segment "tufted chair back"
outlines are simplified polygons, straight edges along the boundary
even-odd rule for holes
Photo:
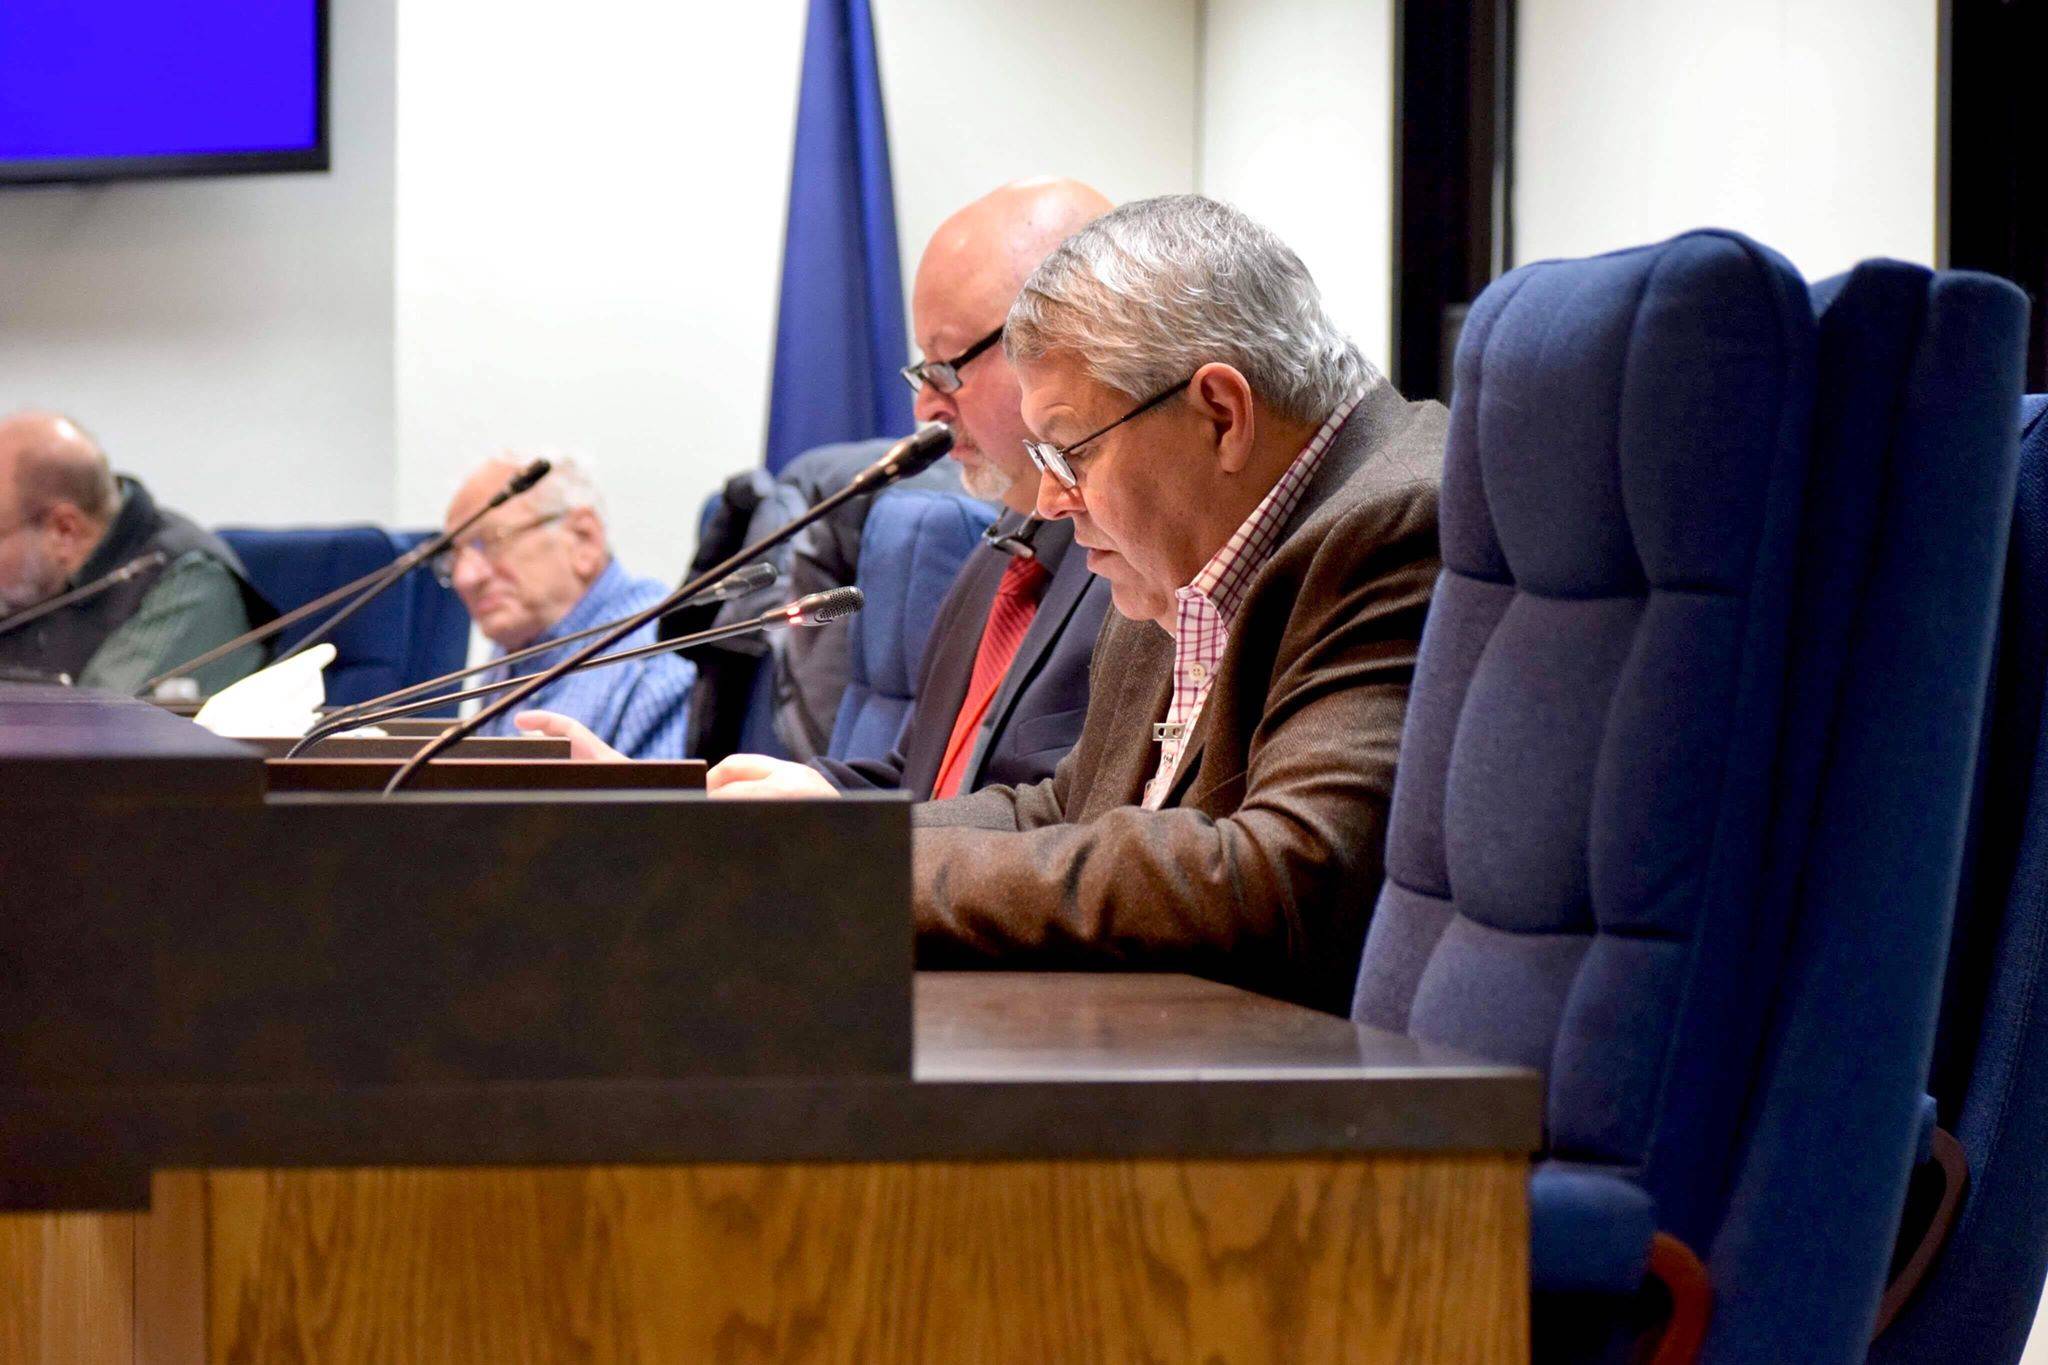
[[[1353,1014],[1361,1021],[1545,1072],[1550,1163],[1617,1175],[1650,1192],[1658,1227],[1694,1243],[1709,1233],[1727,1183],[1750,1068],[1726,1063],[1757,1050],[1784,927],[1760,915],[1798,535],[1814,392],[1815,327],[1803,282],[1782,258],[1732,233],[1702,232],[1606,257],[1526,266],[1495,283],[1473,307],[1460,343],[1441,512],[1444,563],[1411,698],[1389,832],[1388,873],[1366,944]]]

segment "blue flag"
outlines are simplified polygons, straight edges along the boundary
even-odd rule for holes
[[[911,394],[897,372],[907,359],[890,164],[869,0],[810,0],[805,43],[773,367],[766,459],[771,472],[819,444],[906,433],[911,427]]]

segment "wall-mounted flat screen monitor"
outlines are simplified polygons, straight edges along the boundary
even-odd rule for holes
[[[0,0],[0,184],[327,169],[325,0]]]

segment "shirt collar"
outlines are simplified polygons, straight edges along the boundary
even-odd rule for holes
[[[1266,560],[1310,484],[1337,432],[1366,395],[1363,387],[1339,403],[1253,511],[1188,584],[1175,592],[1181,602],[1200,597],[1214,606],[1227,623],[1233,619],[1254,573]]]

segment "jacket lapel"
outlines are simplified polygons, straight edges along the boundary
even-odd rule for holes
[[[962,791],[978,786],[991,744],[989,737],[1001,733],[1026,685],[1037,674],[1082,599],[1092,575],[1086,568],[1085,558],[1070,554],[1072,535],[1071,522],[1058,522],[1041,526],[1036,544],[1041,558],[1053,572],[1038,609],[989,708],[982,733],[963,776]]]
[[[1113,609],[1108,613],[1091,680],[1090,721],[1075,756],[1088,770],[1085,800],[1073,817],[1084,820],[1114,809],[1141,804],[1144,786],[1156,769],[1159,749],[1152,739],[1152,724],[1164,715],[1171,690],[1172,638],[1153,622],[1125,619]],[[1097,707],[1103,708],[1103,720],[1096,721]]]
[[[1376,378],[1352,413],[1334,435],[1308,487],[1253,579],[1239,608],[1239,621],[1264,608],[1260,600],[1270,579],[1269,571],[1284,546],[1307,528],[1318,510],[1369,461],[1410,406],[1384,378]],[[1213,730],[1219,699],[1228,701],[1229,681],[1235,677],[1244,633],[1234,621],[1224,653],[1172,781],[1165,805],[1169,807],[1182,803],[1200,770],[1202,753]],[[1163,701],[1157,715],[1166,714]]]

